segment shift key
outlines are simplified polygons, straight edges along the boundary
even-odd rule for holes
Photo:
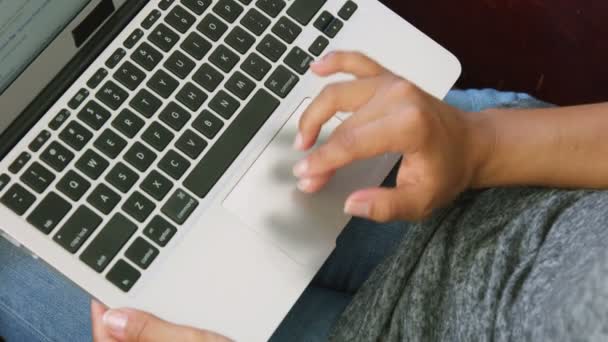
[[[82,261],[98,273],[102,273],[105,269],[137,230],[137,226],[120,213],[113,217],[85,250],[80,257]]]
[[[98,227],[103,220],[91,210],[84,206],[80,206],[53,238],[55,241],[69,252],[73,254],[77,252],[84,243]]]

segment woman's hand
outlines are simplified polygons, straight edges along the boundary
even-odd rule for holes
[[[171,324],[149,314],[140,311],[129,309],[109,310],[104,306],[96,301],[93,301],[91,307],[93,334],[93,338],[95,342],[163,342],[167,341],[186,342],[229,342],[230,340],[224,337],[211,332],[199,330],[192,328]]]
[[[338,73],[347,73],[355,76],[355,80],[328,85],[302,115],[294,147],[300,150],[310,149],[315,143],[322,126],[338,112],[351,112],[355,113],[335,130],[327,141],[294,167],[294,174],[299,178],[298,187],[305,192],[315,192],[323,188],[337,170],[357,160],[369,158],[389,152],[404,154],[397,178],[397,187],[393,189],[381,188],[364,189],[351,194],[345,205],[345,211],[351,215],[368,218],[378,221],[386,221],[398,219],[415,220],[428,216],[434,209],[445,205],[473,184],[477,170],[491,149],[494,140],[491,128],[484,127],[484,121],[479,119],[482,115],[463,112],[446,104],[423,91],[410,82],[392,73],[364,55],[347,52],[334,52],[310,66],[313,71],[322,77]]]

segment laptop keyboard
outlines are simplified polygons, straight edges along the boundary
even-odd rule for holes
[[[40,130],[27,151],[20,154],[9,166],[9,173],[0,175],[1,202],[59,245],[123,291],[128,292],[159,255],[227,170],[308,69],[314,57],[320,56],[357,9],[355,2],[347,0],[336,16],[322,9],[327,0],[161,0],[128,36],[86,83],[52,119],[48,127]],[[290,46],[305,29],[317,30],[318,36],[309,47]]]

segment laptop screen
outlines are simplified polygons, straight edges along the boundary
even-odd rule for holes
[[[53,40],[90,0],[0,0],[0,97],[13,82],[28,66]],[[16,118],[3,114],[0,117],[0,134]]]

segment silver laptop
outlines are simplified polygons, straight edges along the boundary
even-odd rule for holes
[[[0,1],[0,214],[2,235],[46,262],[93,296],[112,307],[136,307],[156,314],[167,320],[212,330],[242,341],[264,341],[271,335],[335,246],[335,240],[350,218],[342,212],[345,197],[356,188],[381,184],[399,156],[386,155],[342,169],[325,190],[313,196],[298,193],[290,170],[303,155],[291,149],[300,114],[326,84],[348,76],[320,79],[307,70],[310,62],[332,50],[360,50],[440,99],[445,96],[460,74],[460,64],[450,53],[375,0],[42,0]],[[338,114],[324,128],[322,140],[349,114]]]

